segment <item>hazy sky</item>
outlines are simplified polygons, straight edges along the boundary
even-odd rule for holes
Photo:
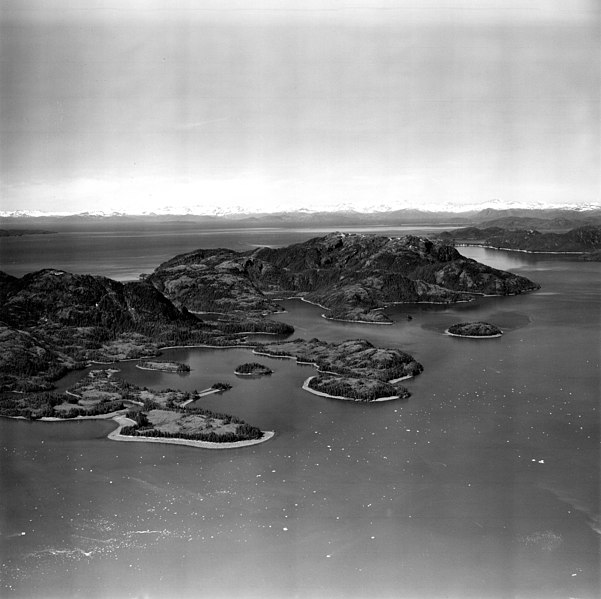
[[[241,206],[255,210],[311,209],[338,206],[435,208],[448,204],[458,207],[490,201],[555,204],[600,203],[601,19],[597,0],[368,0],[353,4],[341,1],[181,0],[0,0],[0,210],[36,210],[56,212],[95,210],[144,211],[170,206],[202,212]]]

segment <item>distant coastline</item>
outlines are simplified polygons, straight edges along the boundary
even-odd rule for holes
[[[580,251],[539,251],[519,249],[504,247],[498,247],[490,245],[481,244],[475,243],[467,243],[465,242],[461,243],[457,242],[454,247],[477,247],[485,249],[489,249],[502,251],[526,253],[531,254],[544,254],[567,255],[580,255],[585,254],[588,252]]]

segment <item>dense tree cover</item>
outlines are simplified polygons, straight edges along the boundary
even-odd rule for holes
[[[321,372],[327,372],[349,377],[361,377],[380,380],[384,382],[407,376],[414,376],[422,372],[423,368],[411,355],[399,350],[380,349],[363,339],[348,340],[340,343],[327,343],[314,338],[308,341],[301,339],[289,340],[258,345],[254,351],[272,356],[295,356],[298,362],[315,364]]]
[[[284,335],[288,335],[294,332],[294,328],[290,325],[286,323],[264,319],[250,319],[246,320],[235,320],[219,321],[219,329],[225,334],[231,335],[248,332],[259,333],[266,333]]]
[[[75,407],[67,411],[62,411],[56,412],[52,415],[62,418],[73,418],[77,416],[93,416],[102,415],[125,409],[125,404],[120,400],[115,400],[113,401],[102,402],[95,406],[90,408],[79,408]]]
[[[135,421],[137,427],[142,427],[149,426],[150,424],[147,415],[141,410],[137,410],[131,409],[127,411],[126,416],[131,419]]]
[[[152,428],[142,428],[142,425],[123,427],[120,431],[122,435],[131,436],[172,439],[180,439],[200,441],[216,443],[228,443],[262,438],[263,434],[261,430],[245,423],[240,423],[236,428],[235,432],[216,433],[216,431],[192,433],[174,432],[167,432]]]
[[[238,427],[235,433],[230,432],[218,434],[213,431],[206,433],[169,433],[155,429],[146,429],[140,432],[136,426],[126,426],[121,429],[121,434],[133,437],[149,437],[163,439],[184,439],[192,441],[204,441],[210,443],[234,443],[238,441],[248,441],[252,439],[262,439],[263,433],[260,429],[246,425]]]
[[[255,362],[251,362],[242,364],[236,367],[235,373],[240,374],[271,374],[272,370],[262,364]]]
[[[176,408],[175,411],[182,413],[199,415],[204,416],[208,418],[217,419],[223,421],[223,424],[227,424],[231,423],[238,424],[245,424],[242,420],[236,417],[229,414],[218,412],[214,412],[205,408],[197,407],[186,406],[185,408]]]
[[[0,272],[0,390],[35,390],[52,388],[51,382],[88,360],[111,361],[126,358],[142,358],[157,355],[161,347],[179,345],[250,346],[239,334],[246,332],[266,332],[285,335],[294,331],[290,325],[260,318],[243,318],[239,315],[204,321],[184,309],[179,309],[149,282],[145,281],[122,284],[100,276],[80,275],[47,269],[17,279]]]
[[[78,416],[93,416],[102,415],[124,409],[124,404],[122,400],[104,401],[94,406],[86,408],[75,405],[67,410],[56,410],[55,407],[65,402],[66,396],[55,393],[44,392],[40,393],[29,393],[25,394],[7,393],[0,396],[0,416],[23,417],[30,419],[37,419],[45,417],[53,417],[65,419],[74,418]]]
[[[15,417],[20,416],[28,418],[38,418],[44,416],[55,416],[54,406],[59,405],[64,402],[64,397],[55,393],[44,392],[32,394],[10,393],[5,393],[0,396],[0,415]]]
[[[52,388],[52,382],[62,377],[71,369],[82,367],[82,363],[72,360],[48,347],[46,343],[41,343],[33,336],[0,323],[0,390],[10,390],[31,392],[41,390],[48,390]]]
[[[182,373],[186,372],[190,372],[190,366],[184,363],[160,360],[153,360],[151,361],[143,361],[138,363],[139,368],[146,368],[150,369],[170,371]]]
[[[267,350],[263,344],[260,344],[255,347],[255,352],[268,354],[271,357],[279,357],[283,358],[292,357],[292,355],[289,351],[281,350],[273,350],[271,349]]]
[[[408,391],[403,387],[383,382],[379,382],[363,386],[358,384],[356,379],[346,379],[338,377],[326,377],[318,376],[311,379],[309,383],[310,388],[329,395],[363,401],[372,401],[379,398],[397,396],[404,397],[408,396]]]
[[[449,327],[448,332],[454,335],[476,337],[498,336],[502,334],[502,330],[495,325],[484,322],[473,322],[469,323],[461,323],[455,324]]]
[[[232,385],[228,383],[220,382],[215,382],[211,387],[212,389],[216,389],[220,391],[224,391],[228,390],[232,388]]]

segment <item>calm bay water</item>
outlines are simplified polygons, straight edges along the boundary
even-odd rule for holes
[[[61,232],[54,234],[13,237],[0,237],[0,269],[14,276],[19,276],[44,268],[55,268],[81,274],[95,274],[104,275],[120,281],[137,279],[141,273],[150,273],[161,263],[179,254],[202,248],[216,248],[223,247],[241,251],[251,250],[262,246],[279,246],[301,242],[316,236],[327,234],[331,229],[317,227],[293,229],[262,228],[234,229],[178,229],[169,224],[160,229],[140,226],[129,229],[76,232]],[[405,226],[390,228],[378,226],[363,228],[350,226],[340,229],[349,232],[371,232],[380,234],[403,235],[410,232],[425,233],[443,230],[449,227],[423,226]]]
[[[177,349],[165,353],[168,357],[189,363],[193,371],[186,375],[140,371],[131,363],[118,364],[121,376],[144,387],[202,389],[218,380],[231,382],[234,389],[199,401],[209,409],[233,413],[278,435],[270,442],[245,449],[214,451],[164,445],[116,443],[105,438],[113,422],[46,423],[0,420],[2,503],[0,534],[2,596],[18,597],[598,597],[600,592],[599,507],[599,341],[601,298],[598,265],[551,257],[464,248],[460,251],[483,262],[528,276],[543,285],[538,293],[450,306],[399,306],[390,311],[396,320],[394,326],[373,326],[325,321],[319,308],[296,301],[284,302],[288,312],[277,317],[296,326],[296,336],[339,340],[364,336],[377,345],[404,348],[424,364],[425,372],[407,384],[413,395],[409,400],[367,405],[325,399],[306,393],[299,386],[315,369],[285,360],[262,358],[275,372],[268,378],[240,380],[232,370],[253,355],[247,350]],[[451,323],[467,319],[493,321],[506,331],[500,340],[455,339],[442,334]],[[237,241],[221,238],[215,244],[239,248],[262,243],[278,245],[311,237],[310,232],[232,233]],[[87,269],[114,277],[146,249],[132,246],[117,261]],[[90,256],[69,256],[85,273]],[[189,248],[216,246],[205,236]],[[181,250],[182,240],[168,239],[164,247]],[[73,372],[63,386],[83,375]]]

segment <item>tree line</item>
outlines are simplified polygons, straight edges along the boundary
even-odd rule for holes
[[[369,401],[383,397],[387,397],[399,395],[398,389],[389,383],[379,382],[372,384],[367,387],[356,387],[344,379],[336,378],[325,378],[317,376],[310,380],[309,387],[317,391],[330,395],[365,401]]]
[[[156,429],[149,429],[140,430],[138,424],[121,428],[120,434],[128,436],[134,436],[171,439],[179,439],[201,441],[215,443],[226,443],[257,439],[262,438],[263,434],[261,430],[245,423],[237,426],[236,431],[218,434],[213,431],[209,432],[187,433],[179,433],[167,432]]]

